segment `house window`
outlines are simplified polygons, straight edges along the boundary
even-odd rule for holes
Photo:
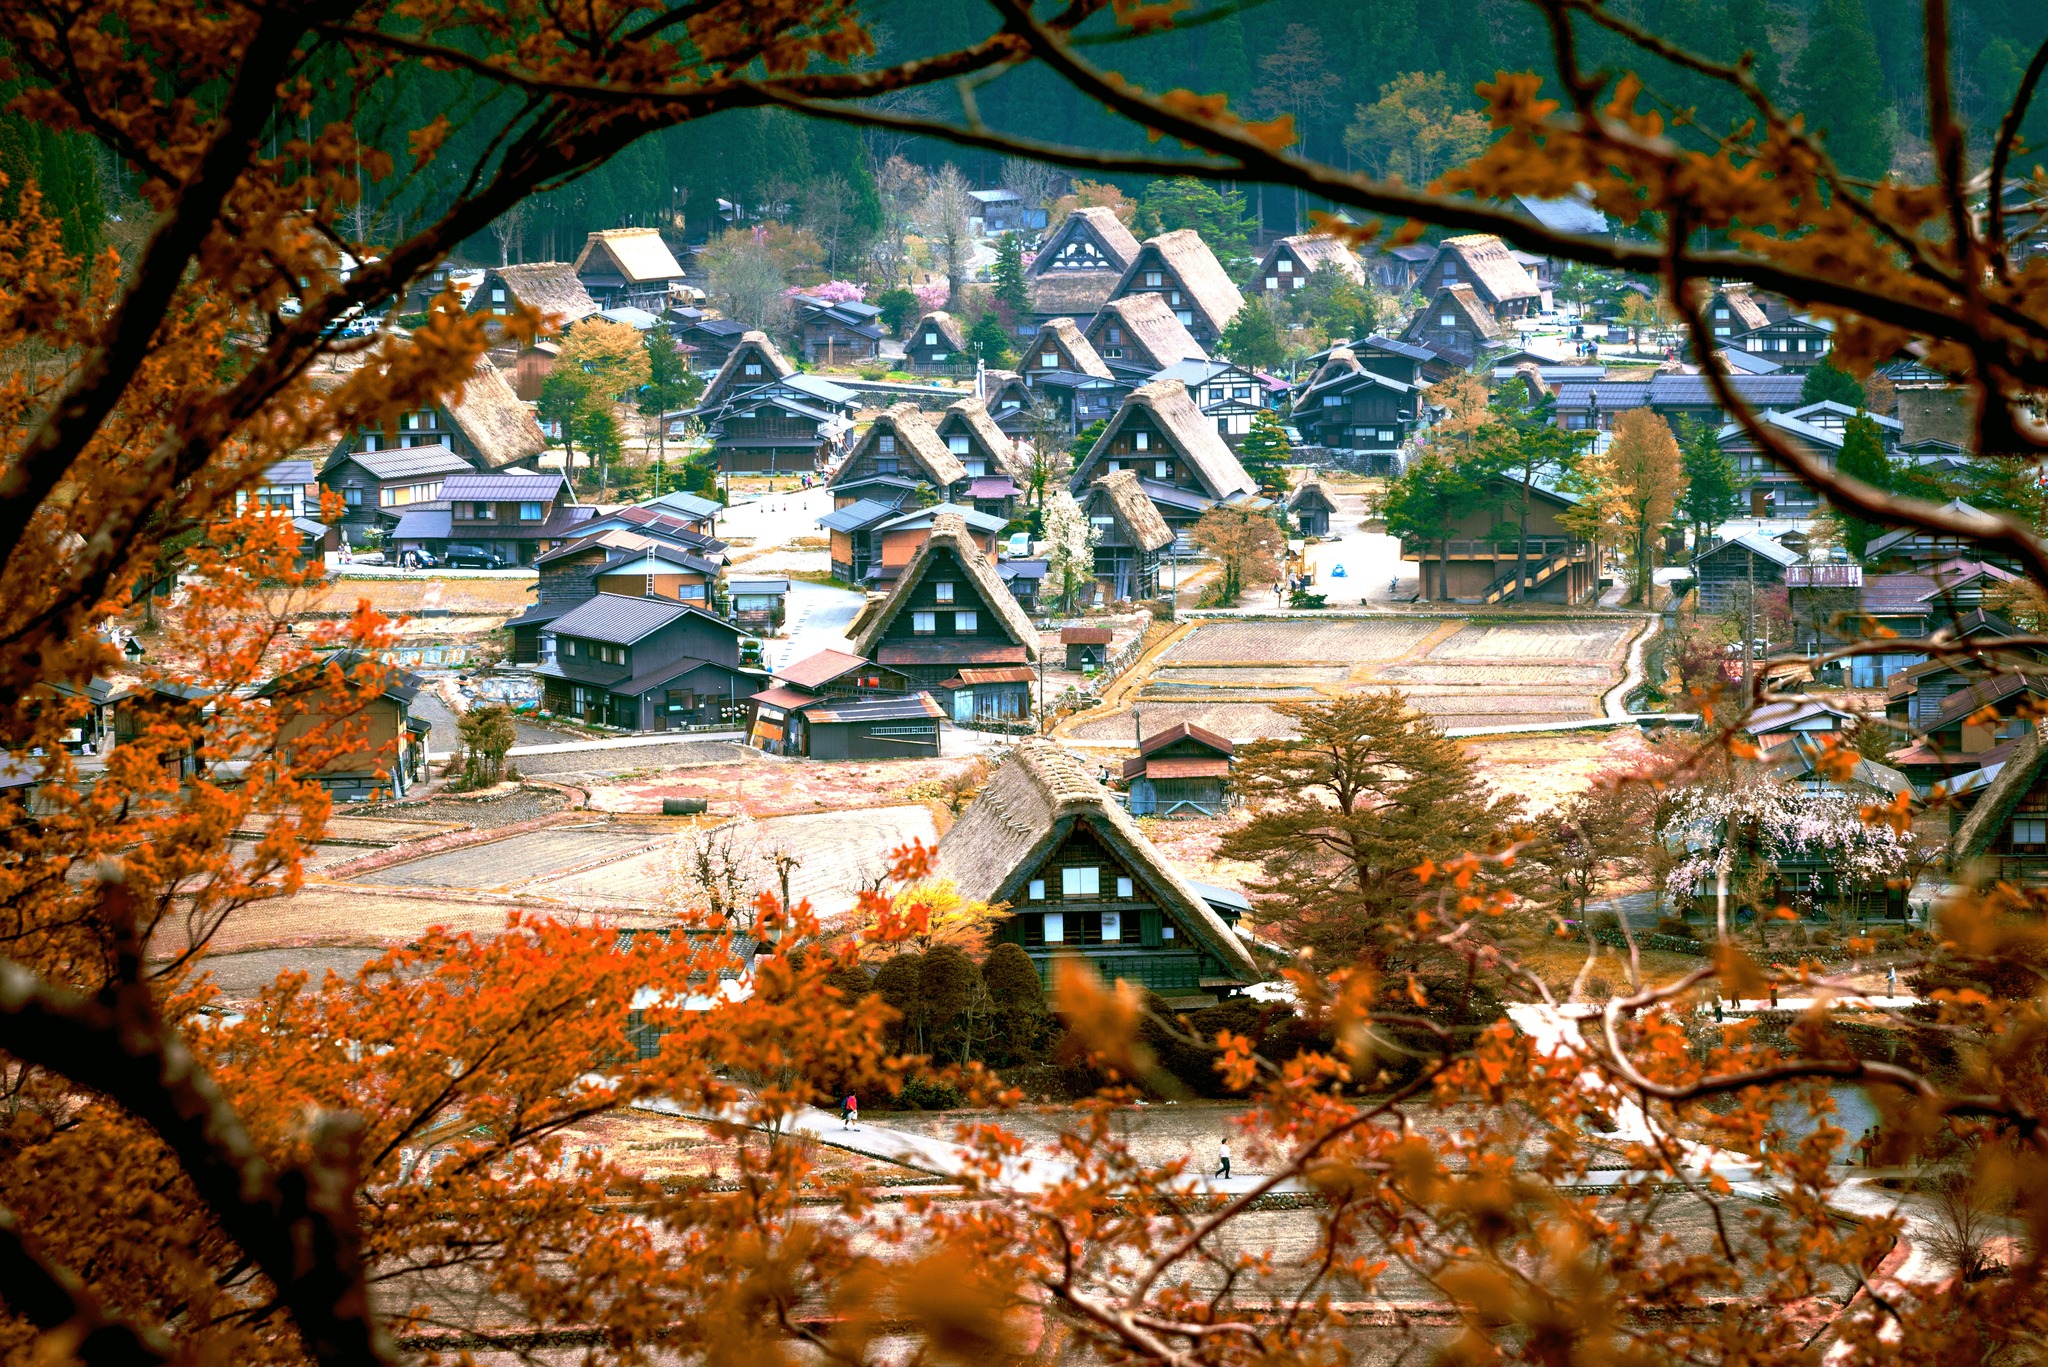
[[[1444,281],[1451,281],[1456,279],[1458,274],[1457,262],[1447,260],[1444,264],[1443,277]]]
[[[1028,885],[1027,900],[1041,901],[1045,898],[1045,879],[1031,879]]]
[[[942,351],[933,351],[931,358],[933,363],[941,363],[949,360],[949,353]]]
[[[374,434],[363,434],[362,439],[361,450],[366,453],[376,453],[379,449],[379,437]]]
[[[1162,481],[1171,479],[1173,468],[1172,461],[1162,460],[1154,463],[1155,478]]]
[[[878,455],[875,460],[877,474],[890,475],[898,474],[898,461],[894,455],[884,456]]]
[[[1233,398],[1241,400],[1249,400],[1252,396],[1251,388],[1248,386],[1235,386],[1231,392]]]
[[[896,438],[892,435],[884,434],[878,437],[877,450],[881,454],[894,454],[896,450]]]
[[[969,437],[962,435],[948,437],[948,448],[954,455],[966,455],[970,449],[970,442]]]
[[[490,502],[477,502],[472,504],[472,520],[495,520],[495,504]]]
[[[351,508],[358,508],[362,506],[363,500],[363,490],[358,486],[351,485],[345,488],[343,492],[345,505]]]
[[[1099,536],[1107,537],[1114,525],[1113,518],[1105,516],[1090,517],[1090,522]]]
[[[974,478],[980,478],[985,476],[987,472],[986,461],[980,458],[969,458],[964,461],[963,465],[968,475]]]
[[[1440,315],[1439,325],[1443,327],[1454,327],[1456,322],[1455,315],[1447,313]]]
[[[2013,819],[2011,826],[2011,848],[2015,851],[2039,852],[2048,850],[2048,818],[2027,817]]]
[[[956,634],[972,634],[977,630],[978,618],[976,611],[964,610],[953,613],[954,629]]]
[[[1040,355],[1040,368],[1054,369],[1058,368],[1058,356],[1055,351],[1047,350]]]
[[[1042,914],[1043,919],[1044,941],[1049,944],[1063,943],[1064,919],[1063,914],[1059,912],[1047,912]]]
[[[1291,273],[1292,269],[1292,263],[1291,259],[1283,257],[1278,262],[1276,268],[1278,272],[1284,274]]]
[[[938,342],[938,336],[936,332],[928,330],[925,335],[924,342],[926,346],[935,346]]]
[[[912,628],[914,634],[923,635],[931,635],[936,633],[936,613],[928,611],[914,611],[912,615]]]
[[[1161,935],[1162,941],[1173,941],[1176,937],[1176,928],[1170,924],[1163,924],[1161,928]]]
[[[1098,867],[1083,867],[1070,867],[1062,870],[1062,896],[1068,898],[1099,897],[1100,880]]]
[[[1120,327],[1112,327],[1108,329],[1106,340],[1112,345],[1121,345],[1124,339]]]
[[[579,654],[578,643],[573,639],[564,639],[561,643],[561,653],[568,657],[574,657]]]
[[[1121,923],[1120,912],[1106,912],[1101,915],[1101,940],[1105,943],[1116,943],[1121,941]]]
[[[1185,302],[1182,295],[1179,291],[1172,291],[1169,295],[1170,304],[1177,308]]]
[[[942,604],[950,604],[954,602],[954,584],[950,582],[939,582],[934,584],[935,601]]]
[[[1718,326],[1713,329],[1713,335],[1718,337],[1730,335],[1731,329],[1728,327],[1720,327]]]
[[[1117,896],[1119,900],[1128,901],[1133,897],[1133,880],[1128,877],[1119,877],[1116,884],[1117,890]]]
[[[1807,339],[1800,338],[1796,340],[1796,350],[1802,352],[1807,351]]]
[[[1714,310],[1714,318],[1718,320],[1724,320],[1730,318],[1730,311],[1725,307],[1719,307]]]
[[[1117,460],[1109,460],[1107,464],[1108,473],[1118,473],[1122,468],[1121,462]]]
[[[493,287],[492,294],[492,302],[500,304],[505,303],[507,299],[506,290],[501,286]]]
[[[1163,273],[1159,271],[1149,271],[1144,273],[1144,284],[1148,287],[1159,287],[1163,285]]]
[[[528,501],[519,503],[519,518],[523,521],[537,521],[544,520],[546,513],[545,503]]]
[[[1138,431],[1133,434],[1133,449],[1137,451],[1145,451],[1149,449],[1149,432]]]
[[[760,362],[756,361],[750,361],[743,364],[743,374],[749,376],[757,376],[762,374],[762,366]]]
[[[694,690],[666,690],[666,710],[671,713],[677,713],[695,711],[697,704]]]

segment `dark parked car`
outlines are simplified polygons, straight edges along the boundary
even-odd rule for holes
[[[495,552],[480,546],[459,544],[450,544],[442,558],[444,564],[452,568],[474,568],[495,569],[512,567],[514,562]]]

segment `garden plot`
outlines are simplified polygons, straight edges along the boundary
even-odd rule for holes
[[[1176,683],[1226,685],[1241,688],[1255,682],[1260,686],[1311,686],[1321,684],[1341,685],[1351,677],[1351,667],[1342,665],[1285,666],[1191,667],[1162,660],[1156,679]]]
[[[1559,621],[1493,624],[1470,624],[1424,653],[1430,662],[1465,661],[1501,661],[1618,662],[1625,653],[1626,644],[1640,628],[1640,622]]]
[[[792,898],[808,898],[819,917],[829,920],[854,909],[860,889],[886,870],[889,852],[918,840],[931,847],[939,836],[932,812],[921,803],[768,818],[756,822],[756,848],[764,853],[782,849],[798,856],[789,887]],[[617,861],[522,885],[521,891],[580,904],[611,906],[656,906],[665,904],[678,849],[685,836],[680,834],[651,849],[634,850]]]
[[[1161,679],[1156,677],[1146,683],[1143,693],[1145,699],[1159,698],[1200,699],[1215,701],[1309,700],[1325,696],[1316,689],[1305,687],[1228,687],[1216,685],[1183,683],[1173,678]]]
[[[1388,665],[1375,671],[1373,679],[1407,688],[1413,686],[1493,687],[1511,689],[1535,687],[1572,687],[1603,693],[1618,678],[1612,665],[1602,663],[1506,664],[1480,661],[1436,662],[1421,663]]]
[[[617,854],[647,843],[652,836],[645,828],[592,825],[543,829],[396,864],[361,875],[352,882],[391,886],[484,889],[508,888],[608,854]]]
[[[1293,662],[1354,664],[1398,658],[1438,629],[1440,622],[1424,619],[1348,620],[1291,620],[1205,623],[1166,651],[1161,662],[1168,665],[1201,664],[1260,664],[1266,662]]]

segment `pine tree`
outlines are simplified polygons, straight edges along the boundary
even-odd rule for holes
[[[1849,176],[1877,178],[1888,172],[1892,160],[1891,111],[1884,106],[1884,77],[1865,0],[1821,0],[1809,24],[1806,46],[1794,71],[1793,88],[1809,126],[1824,131],[1826,148],[1841,170]]]
[[[1030,314],[1030,301],[1024,273],[1022,240],[1019,234],[1012,232],[1003,235],[999,242],[995,274],[994,299],[1006,325],[1014,327],[1017,322]]]
[[[1285,362],[1286,354],[1272,310],[1262,298],[1255,296],[1249,299],[1225,328],[1221,340],[1221,350],[1229,360],[1252,369],[1272,369]]]
[[[1848,421],[1836,467],[1838,473],[1853,477],[1881,491],[1891,491],[1896,483],[1894,468],[1882,445],[1881,435],[1875,421],[1860,415]],[[1843,528],[1843,541],[1850,554],[1860,560],[1865,555],[1869,542],[1885,532],[1885,525],[1864,521],[1837,509]]]
[[[1261,490],[1285,490],[1287,479],[1284,467],[1292,457],[1292,447],[1279,415],[1271,409],[1263,409],[1253,416],[1249,431],[1237,453],[1241,464],[1255,480]]]
[[[1704,538],[1731,515],[1737,490],[1737,477],[1732,463],[1721,448],[1716,427],[1706,423],[1691,423],[1685,428],[1682,461],[1687,487],[1678,507],[1679,516],[1690,527],[1693,552],[1696,556],[1706,548]]]
[[[1012,358],[1009,331],[996,311],[991,309],[983,312],[975,322],[968,336],[968,350],[988,368],[999,368],[1007,365]]]
[[[1868,403],[1863,385],[1852,375],[1834,365],[1831,361],[1824,360],[1809,371],[1802,382],[1801,403],[1808,404],[1823,401],[1833,401],[1858,410],[1864,409]]]

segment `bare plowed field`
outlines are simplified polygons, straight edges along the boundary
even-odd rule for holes
[[[1435,630],[1439,623],[1423,619],[1307,621],[1292,619],[1280,621],[1217,622],[1204,625],[1166,651],[1165,662],[1172,664],[1235,664],[1328,662],[1354,665],[1395,658],[1412,648]]]
[[[1619,657],[1638,626],[1637,622],[1541,622],[1502,624],[1470,624],[1426,652],[1430,661],[1601,661]]]

